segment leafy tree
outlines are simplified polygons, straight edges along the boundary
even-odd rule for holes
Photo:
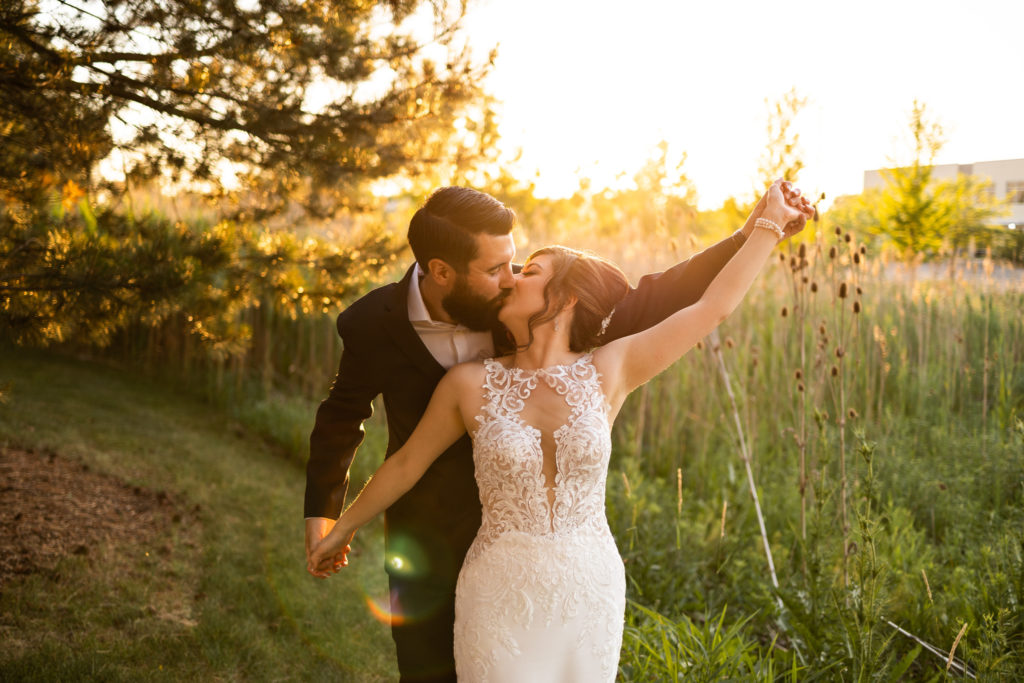
[[[908,259],[923,252],[937,252],[941,247],[949,221],[948,207],[936,197],[935,186],[932,182],[934,157],[946,141],[941,125],[927,118],[925,105],[915,100],[911,114],[910,127],[914,155],[912,164],[885,169],[882,173],[886,186],[881,196],[876,216],[877,220],[876,231],[886,236],[900,254]]]
[[[473,109],[487,108],[480,85],[492,61],[477,62],[458,38],[465,0],[290,0],[114,0],[98,3],[87,0],[7,0],[0,9],[0,127],[0,192],[6,199],[32,203],[69,178],[87,189],[95,188],[94,167],[113,150],[120,150],[127,175],[134,180],[160,176],[203,188],[213,195],[236,193],[249,217],[263,216],[297,200],[316,216],[328,216],[341,207],[359,202],[368,182],[398,174],[415,175],[436,164],[463,165],[479,153],[480,139],[459,123]],[[420,19],[433,26],[427,39],[415,37]],[[221,181],[226,170],[235,173],[239,184],[232,190]]]
[[[861,240],[885,239],[878,235],[878,207],[880,203],[883,191],[879,188],[870,188],[860,194],[852,195],[843,195],[836,197],[827,212],[825,217],[828,223],[834,226],[842,227],[844,231],[856,233]]]
[[[988,244],[993,240],[993,232],[1002,232],[1001,228],[993,229],[990,224],[990,219],[1002,214],[1006,209],[1006,203],[996,199],[991,180],[969,175],[959,174],[955,180],[942,183],[935,192],[948,206],[948,215],[950,222],[947,234],[947,240],[954,253],[958,250],[969,247],[972,241],[979,245]]]
[[[662,140],[651,153],[645,163],[633,176],[633,187],[593,196],[591,203],[596,214],[599,229],[608,234],[614,234],[627,225],[634,225],[639,235],[647,239],[669,239],[677,237],[690,228],[696,214],[697,194],[695,186],[684,170],[687,154],[683,153],[677,162],[670,161],[669,144]]]
[[[795,120],[808,103],[808,99],[800,96],[794,87],[773,103],[766,102],[769,108],[769,115],[766,131],[768,135],[768,145],[760,160],[758,170],[758,185],[755,189],[755,196],[760,197],[774,181],[781,177],[794,182],[804,165],[800,155],[799,142],[799,134],[793,131]]]
[[[1001,212],[1003,206],[994,198],[990,182],[977,177],[960,174],[954,180],[940,181],[933,178],[934,158],[945,142],[943,128],[928,118],[925,105],[915,100],[912,108],[909,130],[913,151],[912,163],[883,170],[884,189],[867,192],[856,198],[850,198],[834,207],[831,219],[849,229],[861,228],[886,239],[901,257],[908,260],[928,254],[936,254],[967,245],[972,238],[984,238],[988,231],[986,227],[987,220]]]
[[[731,233],[743,224],[750,212],[754,206],[754,202],[741,200],[734,196],[730,196],[725,199],[717,209],[700,211],[697,221],[698,225],[696,230],[703,238],[706,243],[722,238]]]
[[[373,279],[375,270],[394,260],[400,247],[388,233],[371,233],[345,246],[311,238],[300,239],[288,232],[255,229],[225,221],[213,226],[191,225],[154,215],[133,219],[105,209],[92,216],[93,228],[84,227],[81,213],[58,208],[56,214],[29,221],[16,221],[0,210],[0,337],[22,345],[46,346],[63,342],[105,348],[117,333],[136,323],[153,328],[174,317],[183,321],[184,334],[198,340],[199,344],[218,352],[236,352],[248,342],[251,332],[238,324],[243,312],[268,306],[291,319],[337,306],[340,301],[363,291]]]

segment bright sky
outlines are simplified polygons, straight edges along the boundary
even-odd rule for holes
[[[670,143],[670,153],[688,153],[684,169],[697,186],[701,208],[715,208],[726,196],[751,194],[760,155],[767,143],[767,99],[774,102],[792,87],[811,101],[796,122],[806,166],[798,181],[806,193],[825,191],[830,197],[861,191],[863,171],[888,165],[890,159],[906,160],[908,117],[916,97],[945,128],[948,140],[936,163],[959,163],[1024,157],[1024,40],[1024,0],[862,0],[858,2],[828,0],[779,2],[740,0],[471,0],[466,32],[480,57],[497,43],[500,55],[488,87],[503,102],[501,132],[508,151],[523,148],[519,174],[535,174],[539,195],[568,195],[576,188],[578,172],[591,178],[597,186],[612,184],[622,171],[630,178],[663,138]]]

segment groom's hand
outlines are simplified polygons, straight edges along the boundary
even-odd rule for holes
[[[800,190],[794,187],[791,182],[781,179],[775,182],[779,183],[787,204],[800,211],[801,217],[783,226],[785,239],[798,233],[804,228],[806,221],[814,217],[815,209],[803,195]],[[745,237],[749,237],[753,230],[756,219],[761,217],[767,204],[768,190],[759,200],[741,229]]]
[[[315,547],[307,559],[307,571],[316,578],[327,578],[332,574],[336,573],[344,566],[348,566],[347,553],[351,551],[350,543],[355,532],[350,532],[345,538],[336,528]]]
[[[307,567],[309,567],[313,552],[320,543],[330,532],[334,526],[335,520],[327,518],[306,518],[305,523],[305,546]],[[327,562],[321,562],[316,572],[310,571],[311,575],[321,578],[326,578],[328,574],[324,572],[335,573],[348,564],[347,555],[351,550],[350,543],[354,533],[349,538],[343,549]]]

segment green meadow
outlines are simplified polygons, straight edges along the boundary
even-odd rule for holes
[[[1024,426],[1024,293],[990,277],[992,269],[979,262],[945,278],[914,280],[898,265],[882,263],[840,233],[785,247],[739,312],[675,366],[630,397],[615,427],[607,511],[628,571],[630,602],[620,680],[1010,680],[1024,674]],[[0,438],[4,446],[67,458],[157,495],[165,491],[186,514],[146,540],[112,543],[10,581],[2,589],[3,671],[9,680],[106,679],[392,680],[395,676],[391,638],[369,604],[385,594],[380,524],[361,530],[350,569],[324,583],[308,577],[303,568],[301,507],[305,444],[317,402],[282,370],[268,393],[258,371],[251,383],[197,361],[188,372],[74,354],[7,349],[0,364],[4,385]],[[333,334],[330,316],[275,320],[272,355],[300,359],[316,329]],[[383,451],[383,410],[376,411],[356,465],[353,486],[366,479]]]

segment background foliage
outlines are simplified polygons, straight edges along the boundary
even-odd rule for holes
[[[332,380],[340,349],[333,321],[342,306],[407,265],[403,228],[431,186],[468,182],[513,206],[521,220],[520,252],[554,241],[592,249],[617,260],[633,278],[665,267],[734,231],[751,207],[753,197],[734,197],[713,211],[697,210],[697,187],[661,144],[627,186],[595,188],[585,178],[570,197],[546,199],[495,163],[496,119],[481,81],[489,62],[476,63],[458,41],[462,4],[269,2],[23,2],[0,7],[0,195],[0,348],[4,356],[0,428],[5,446],[66,448],[117,473],[155,481],[225,512],[207,479],[223,477],[221,451],[245,458],[189,412],[180,447],[148,449],[146,429],[110,444],[111,416],[95,413],[69,376],[110,389],[103,400],[179,415],[177,409],[118,379],[110,365],[196,396],[285,455],[231,490],[232,507],[272,490],[275,509],[287,509],[275,478],[301,480],[301,467],[315,406]],[[944,135],[916,103],[909,124],[912,162],[894,164],[881,190],[843,198],[779,254],[739,312],[687,358],[631,396],[617,423],[607,511],[628,572],[630,605],[620,673],[623,680],[871,680],[1012,679],[1024,676],[1024,329],[1019,272],[1000,262],[1024,259],[1020,236],[984,226],[1001,208],[975,177],[936,183],[930,166]],[[203,653],[202,675],[215,677],[255,671],[284,657],[272,642],[282,621],[316,654],[338,647],[320,596],[301,584],[301,567],[289,567],[283,522],[266,532],[211,514],[200,572],[218,606],[259,587],[259,623],[204,611],[198,638],[155,629],[153,642]],[[794,89],[769,107],[768,139],[756,182],[798,177],[802,164],[795,118],[806,102]],[[65,654],[30,644],[11,655],[24,672],[87,671],[95,641],[72,639]],[[59,638],[63,616],[45,606],[49,586],[32,579],[4,595],[19,621]],[[241,538],[265,547],[266,582],[243,551],[232,555],[250,574],[243,582],[218,569],[217,548]],[[261,644],[248,663],[214,650],[236,627]],[[64,597],[114,589],[72,558],[72,572],[83,584]],[[358,465],[370,472],[384,435],[379,412]],[[117,676],[150,676],[144,646]],[[349,614],[380,636],[357,595]],[[98,169],[119,158],[125,179],[113,182]],[[309,666],[319,676],[348,669],[319,658]],[[68,419],[55,426],[45,419],[45,405],[58,405]],[[370,191],[382,178],[394,183],[385,200]],[[413,29],[417,15],[431,19],[425,38]],[[103,603],[87,611],[121,624]],[[379,568],[379,535],[365,540]]]
[[[315,216],[332,216],[339,208],[369,202],[368,183],[401,173],[414,176],[438,165],[461,167],[478,157],[486,135],[461,134],[488,117],[488,102],[480,86],[491,60],[475,61],[457,32],[466,7],[460,2],[387,1],[383,2],[274,0],[261,2],[127,1],[93,3],[58,0],[14,0],[0,8],[0,32],[6,47],[0,54],[0,132],[5,144],[0,194],[32,202],[65,177],[90,190],[103,184],[96,163],[116,149],[120,169],[132,183],[154,178],[185,182],[220,198],[240,218],[259,219],[297,204]],[[43,111],[49,125],[37,125]]]

